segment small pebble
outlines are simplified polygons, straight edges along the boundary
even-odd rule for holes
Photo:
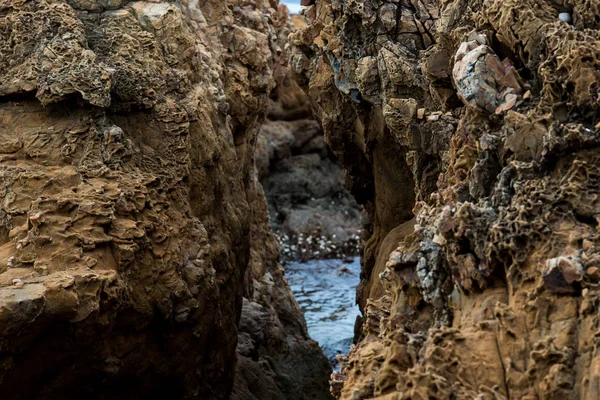
[[[599,268],[595,267],[590,267],[586,271],[592,282],[596,282],[600,281],[600,272]]]
[[[568,13],[564,12],[559,14],[559,20],[563,22],[570,23],[571,21],[571,15]]]
[[[17,286],[15,287],[20,287],[24,286],[24,282],[20,279],[13,279],[13,285]]]

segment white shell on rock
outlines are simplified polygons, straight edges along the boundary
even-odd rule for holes
[[[564,13],[559,13],[559,20],[563,22],[570,23],[571,21],[571,16],[569,13],[563,12]]]

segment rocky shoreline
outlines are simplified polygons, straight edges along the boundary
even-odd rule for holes
[[[289,49],[286,39],[292,28],[286,9],[275,1],[118,1],[42,0],[33,2],[10,1],[0,4],[0,275],[0,390],[2,399],[128,399],[133,398],[244,399],[330,399],[328,388],[329,363],[316,343],[308,336],[305,321],[280,268],[277,242],[269,227],[268,209],[255,165],[257,135],[269,112],[272,93],[284,84],[288,70]]]
[[[333,259],[351,260],[351,258],[360,254],[360,229],[358,229],[356,234],[345,240],[340,243],[335,234],[329,237],[320,234],[314,231],[305,237],[302,233],[291,237],[286,234],[279,235],[275,233],[277,239],[280,247],[281,255],[281,259],[284,264],[291,261],[298,261],[305,262],[310,260]]]
[[[305,21],[291,18],[277,0],[136,1],[110,0],[40,0],[0,2],[0,391],[3,399],[114,399],[149,398],[258,400],[455,399],[600,399],[600,111],[600,3],[596,0],[303,0]],[[356,299],[363,317],[357,322],[356,342],[335,374],[318,344],[309,335],[305,319],[287,281],[282,261],[351,257],[360,252],[360,272]]]

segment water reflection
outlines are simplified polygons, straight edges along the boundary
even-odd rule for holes
[[[335,354],[347,353],[352,343],[355,319],[359,312],[358,306],[355,305],[355,290],[359,280],[360,267],[359,258],[353,258],[349,263],[339,260],[316,260],[303,263],[290,263],[286,265],[286,276],[297,301],[304,312],[309,332],[312,338],[318,342],[334,368],[338,367],[335,358]]]

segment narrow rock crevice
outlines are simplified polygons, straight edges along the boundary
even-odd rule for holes
[[[5,399],[125,399],[142,397],[255,400],[449,398],[600,399],[600,358],[597,334],[600,287],[600,95],[600,6],[594,1],[574,0],[566,6],[550,0],[355,0],[302,0],[304,18],[290,19],[285,7],[274,0],[141,1],[43,0],[0,4],[0,391]],[[362,268],[356,298],[362,314],[355,329],[355,343],[334,373],[319,344],[311,339],[302,310],[291,291],[300,263],[286,270],[282,263],[308,260],[318,273],[348,277],[358,252]]]

